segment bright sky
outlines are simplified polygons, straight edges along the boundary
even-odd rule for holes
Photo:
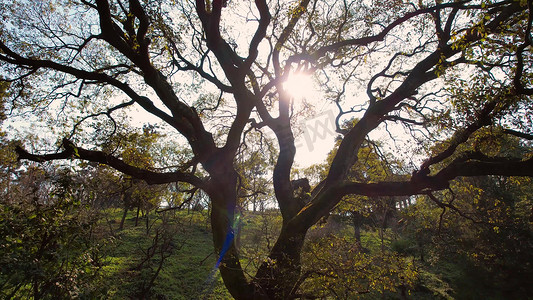
[[[296,162],[299,167],[306,167],[316,163],[320,163],[324,161],[334,145],[334,141],[337,134],[335,131],[335,118],[338,113],[338,109],[331,101],[327,102],[323,94],[320,92],[316,82],[308,75],[300,73],[291,74],[284,86],[293,97],[295,106],[301,108],[308,104],[313,107],[313,113],[308,113],[303,116],[299,115],[295,125],[301,129],[295,130],[296,138]],[[132,118],[135,127],[148,123],[152,124],[160,122],[152,116],[144,112],[138,106],[132,111],[128,112]],[[232,28],[240,29],[231,33],[238,35],[234,38],[244,40],[243,43],[254,33],[254,26],[233,26]],[[26,122],[15,124],[11,123],[14,127],[23,131],[36,133],[42,130],[34,128],[36,122]],[[53,133],[49,136],[52,140],[56,139],[58,135]],[[115,99],[122,103],[123,99]],[[213,91],[214,94],[218,94],[218,91]],[[268,48],[261,52],[268,51]],[[240,21],[246,20],[241,18]],[[162,108],[162,105],[157,105]]]
[[[295,159],[298,167],[307,167],[314,164],[323,162],[333,147],[335,137],[337,134],[335,131],[335,117],[339,110],[332,104],[327,104],[318,90],[315,83],[310,75],[299,73],[289,75],[288,80],[284,83],[284,87],[292,96],[295,102],[295,106],[303,105],[303,101],[310,104],[314,107],[315,113],[311,117],[303,118],[298,124],[302,133],[296,136],[296,145],[297,150]]]
[[[298,73],[296,74],[291,74],[284,86],[293,97],[295,102],[295,107],[304,102],[310,103],[314,108],[314,114],[305,118],[301,118],[297,125],[300,129],[302,133],[296,135],[296,145],[297,151],[295,159],[298,167],[307,167],[311,165],[324,162],[334,145],[335,137],[339,135],[335,130],[335,118],[339,112],[337,106],[330,101],[325,101],[324,95],[319,90],[317,84],[310,75]],[[402,125],[391,122],[388,122],[386,129],[383,125],[370,133],[370,138],[375,141],[383,142],[385,147],[384,150],[394,154],[397,158],[406,161],[410,161],[414,157],[408,157],[414,150],[415,145],[411,143],[409,138]],[[353,102],[354,98],[347,101]]]

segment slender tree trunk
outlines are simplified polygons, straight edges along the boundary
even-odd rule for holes
[[[126,207],[124,207],[123,213],[119,227],[119,230],[123,230],[124,225],[126,217],[127,217],[128,208]]]
[[[363,218],[362,214],[360,212],[356,211],[352,211],[351,214],[352,223],[354,227],[354,237],[359,247],[363,246],[362,245],[361,242],[361,229]]]
[[[257,204],[257,201],[255,196],[254,196],[252,201],[253,209],[254,214],[257,210],[257,206],[256,208]]]
[[[424,249],[423,243],[419,241],[417,244],[418,244],[418,248],[420,256],[420,258],[421,262],[425,262]]]
[[[381,252],[384,253],[385,251],[384,236],[386,227],[387,217],[387,212],[385,207],[383,210],[378,212],[376,217],[378,222],[380,221],[379,227],[378,230],[380,240],[381,248]],[[380,218],[381,216],[381,220]]]
[[[150,223],[149,214],[149,210],[146,211],[145,220],[145,224],[146,234],[148,235],[150,231],[150,226],[149,221]]]
[[[33,298],[34,300],[38,300],[40,299],[39,286],[39,281],[36,279],[34,279],[33,282]]]
[[[139,226],[138,225],[139,216],[140,212],[140,205],[138,205],[137,208],[136,216],[135,221],[135,227]]]

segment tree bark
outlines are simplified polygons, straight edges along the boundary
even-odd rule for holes
[[[255,292],[263,298],[274,299],[289,299],[296,291],[293,290],[299,280],[301,272],[301,253],[307,230],[299,230],[292,226],[290,222],[282,227],[280,235],[273,248],[267,260],[260,266],[255,277],[256,288],[260,289]]]
[[[223,153],[213,154],[213,158],[204,164],[205,169],[210,173],[211,179],[207,185],[206,192],[210,198],[211,202],[211,225],[215,252],[219,255],[216,267],[218,267],[221,275],[228,290],[235,299],[253,299],[253,289],[251,284],[247,281],[240,263],[238,249],[236,246],[234,219],[237,201],[237,191],[238,173],[234,170],[232,157]]]

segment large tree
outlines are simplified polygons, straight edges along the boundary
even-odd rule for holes
[[[532,156],[492,156],[478,147],[461,147],[476,131],[487,128],[494,135],[507,134],[517,136],[531,150],[532,65],[531,44],[532,1],[505,0],[501,1],[303,1],[141,0],[44,0],[40,1],[1,1],[0,47],[1,77],[9,84],[8,111],[46,115],[56,131],[64,129],[60,150],[44,153],[18,148],[19,158],[37,161],[67,159],[84,160],[106,164],[130,176],[155,184],[177,182],[186,183],[204,191],[211,200],[211,223],[215,250],[220,254],[220,272],[229,292],[237,299],[267,298],[284,299],[296,296],[301,267],[300,255],[307,231],[347,195],[382,196],[404,196],[429,193],[450,188],[450,182],[464,176],[533,176]],[[233,239],[233,226],[240,184],[236,159],[253,132],[273,132],[277,145],[272,181],[276,201],[283,219],[281,232],[267,259],[250,278],[244,274]],[[294,127],[301,106],[283,83],[296,72],[313,74],[319,83],[320,97],[338,107],[336,122],[341,141],[324,179],[308,193],[306,201],[300,201],[303,181],[291,181],[296,152]],[[189,159],[169,162],[170,166],[148,169],[129,164],[121,157],[120,148],[106,144],[109,137],[120,130],[119,112],[137,106],[162,122],[184,142],[176,147],[189,148]],[[400,181],[366,182],[348,176],[362,146],[377,131],[388,131],[391,141],[409,136],[389,129],[391,124],[401,125],[410,135],[415,154],[410,178]],[[345,126],[344,121],[355,117],[358,121]],[[379,145],[390,146],[386,140]]]

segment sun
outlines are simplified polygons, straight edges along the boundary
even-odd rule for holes
[[[315,84],[311,75],[304,73],[291,73],[288,78],[283,84],[284,90],[292,96],[294,100],[309,100],[316,96],[317,90],[316,92]]]

